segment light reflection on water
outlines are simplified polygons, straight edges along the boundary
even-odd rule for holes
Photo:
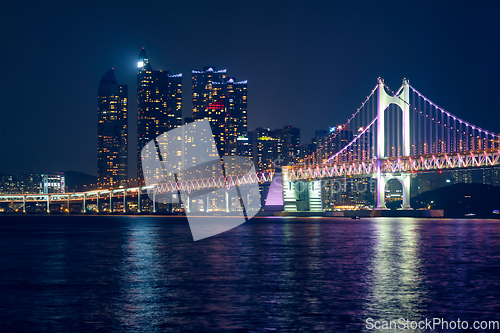
[[[220,332],[225,331],[276,332],[353,332],[368,331],[365,327],[365,319],[384,320],[437,318],[469,320],[498,320],[500,282],[500,220],[460,220],[375,218],[356,220],[337,218],[314,219],[306,218],[258,218],[220,235],[193,243],[186,218],[126,216],[22,216],[2,218],[0,222],[1,276],[0,331],[86,332],[93,330],[108,332]]]
[[[419,320],[424,317],[424,309],[421,302],[426,296],[426,290],[421,273],[422,269],[419,250],[420,246],[417,222],[413,219],[403,219],[379,218],[374,223],[374,234],[375,242],[373,259],[370,264],[369,270],[371,279],[366,308],[368,314],[376,314],[375,320],[395,320],[402,318],[413,320]]]
[[[162,288],[159,282],[161,279],[161,272],[160,257],[164,256],[168,257],[168,250],[159,252],[157,248],[161,243],[155,230],[156,226],[144,225],[138,221],[139,223],[130,225],[128,230],[129,234],[125,237],[126,242],[123,246],[124,258],[119,269],[121,279],[120,288],[120,292],[123,296],[121,313],[118,317],[124,326],[130,328],[147,330],[156,327],[160,321],[153,315],[159,313],[162,302],[162,295],[167,292],[166,288]],[[168,312],[163,315],[168,318]]]

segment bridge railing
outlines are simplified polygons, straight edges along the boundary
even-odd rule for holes
[[[393,173],[423,171],[429,171],[462,168],[483,167],[500,166],[500,149],[473,150],[466,152],[442,153],[396,157],[387,158],[379,160],[381,164],[381,172],[386,173]],[[376,159],[363,161],[363,160],[342,163],[328,164],[317,164],[312,166],[302,167],[291,167],[289,170],[289,180],[294,181],[331,178],[349,176],[372,176],[376,171]]]

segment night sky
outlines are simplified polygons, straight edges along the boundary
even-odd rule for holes
[[[411,85],[446,110],[485,129],[500,132],[500,1],[457,1],[379,2],[344,1],[194,2],[132,2],[50,2],[0,1],[1,62],[0,85],[0,172],[10,174],[33,172],[79,171],[97,175],[97,92],[100,79],[107,70],[113,67],[119,84],[129,84],[129,177],[135,176],[136,126],[136,70],[138,53],[144,46],[153,68],[183,74],[183,117],[191,115],[191,70],[209,66],[228,69],[228,75],[240,80],[248,79],[248,128],[294,125],[300,127],[302,144],[307,142],[315,130],[345,122],[367,96],[380,76],[395,91],[406,76]]]

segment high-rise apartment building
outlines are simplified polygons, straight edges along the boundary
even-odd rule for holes
[[[250,158],[252,158],[253,154],[253,146],[252,142],[248,136],[248,133],[247,136],[241,136],[237,138],[237,148],[236,155],[239,156],[246,156]]]
[[[226,69],[216,71],[214,67],[204,67],[203,71],[194,70],[192,72],[193,108],[193,119],[197,120],[205,118],[209,119],[220,155],[238,155],[238,138],[246,135],[247,131],[247,80],[238,82],[232,77],[226,78]]]
[[[297,163],[300,159],[301,148],[300,141],[300,128],[295,127],[288,125],[281,129],[274,129],[274,136],[277,140],[278,158],[282,160],[280,165],[291,165]]]
[[[182,74],[171,75],[169,71],[157,70],[153,70],[145,51],[145,49],[141,49],[138,60],[137,79],[137,113],[138,117],[137,130],[137,166],[139,183],[143,183],[142,177],[141,154],[142,148],[150,141],[154,139],[159,135],[171,129],[182,125]],[[145,152],[146,156],[142,156],[143,159],[151,158],[149,154],[154,152]]]
[[[100,82],[98,92],[98,125],[97,160],[98,188],[121,187],[127,187],[127,181],[128,165],[127,161],[128,155],[127,142],[128,128],[127,130],[128,90],[127,85],[123,85],[117,84],[113,68],[105,73]]]
[[[300,129],[292,126],[286,126],[281,129],[258,128],[252,131],[248,131],[247,136],[238,138],[238,155],[252,156],[257,171],[261,171],[285,165],[291,165],[300,161],[301,154],[300,135]],[[248,153],[243,153],[242,140],[247,140]]]
[[[247,131],[247,80],[237,82],[234,78],[230,77],[222,86],[223,87],[222,92],[226,97],[226,103],[227,115],[229,115],[227,125],[226,154],[231,155],[237,155],[237,138],[246,135]]]
[[[254,152],[254,162],[259,172],[270,169],[272,169],[276,166],[274,165],[279,163],[280,156],[279,154],[278,139],[275,137],[274,132],[267,128],[259,128],[255,130],[259,133],[256,141],[256,148]]]
[[[192,93],[193,101],[192,105],[193,111],[193,119],[196,120],[206,118],[208,117],[208,107],[218,99],[214,95],[213,81],[219,84],[226,81],[226,69],[220,70],[215,70],[214,67],[204,67],[203,71],[192,70]]]
[[[355,136],[354,132],[346,126],[338,125],[337,126],[331,127],[329,132],[322,130],[316,131],[313,141],[314,146],[314,157],[317,162],[323,162],[338,152],[348,144]],[[354,147],[351,147],[343,157],[345,159],[353,158],[358,152],[358,146],[356,146],[356,152],[353,151]],[[367,142],[364,138],[363,144],[359,144],[359,148],[367,149]],[[358,154],[364,153],[362,152]]]

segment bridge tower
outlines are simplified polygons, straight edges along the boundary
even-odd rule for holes
[[[388,157],[385,148],[385,110],[390,104],[394,104],[398,105],[402,112],[402,130],[403,156],[410,156],[410,120],[409,97],[409,83],[407,79],[403,79],[403,83],[400,92],[397,96],[391,96],[386,93],[384,86],[384,82],[382,78],[378,78],[378,98],[377,111],[378,115],[377,126],[377,153],[376,172],[375,176],[377,180],[377,205],[376,209],[387,209],[385,205],[385,189],[387,182],[391,179],[396,179],[402,184],[403,198],[402,209],[411,209],[410,202],[410,173],[401,173],[400,175],[382,174],[381,169],[382,160]]]

